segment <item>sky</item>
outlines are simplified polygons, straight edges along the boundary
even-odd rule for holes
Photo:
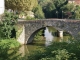
[[[4,0],[0,0],[0,14],[4,13]]]

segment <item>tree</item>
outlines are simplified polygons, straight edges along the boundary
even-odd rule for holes
[[[60,9],[60,8],[68,3],[68,0],[53,0],[55,6],[57,10]]]
[[[54,17],[55,13],[54,15],[54,10],[56,9],[54,3],[51,1],[50,3],[49,1],[43,10],[45,14],[46,19],[47,18],[51,18]]]
[[[80,6],[76,6],[74,10],[74,13],[73,18],[76,19],[80,19]]]
[[[56,18],[62,18],[63,14],[61,13],[63,13],[61,8],[68,3],[68,0],[53,0],[54,4],[55,5],[57,14],[55,14],[59,16]]]
[[[65,18],[72,18],[72,15],[75,8],[74,4],[68,4],[64,5],[62,8],[61,6],[61,10],[63,10],[64,19]]]
[[[25,10],[30,11],[37,5],[37,0],[5,0],[6,3],[5,4],[6,9],[10,9],[18,11],[27,11]]]
[[[52,0],[38,0],[38,2],[43,9],[44,9],[44,7]]]
[[[35,17],[36,18],[40,19],[45,18],[44,14],[42,10],[42,8],[39,4],[38,6],[33,9],[33,10]]]
[[[46,19],[47,18],[53,18],[57,17],[58,14],[59,19],[60,18],[62,17],[61,13],[62,14],[61,6],[62,7],[68,3],[68,0],[38,0],[38,2],[42,7],[43,10],[45,14]],[[58,12],[56,15],[56,10]]]

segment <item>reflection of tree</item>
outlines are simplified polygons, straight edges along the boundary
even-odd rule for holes
[[[9,43],[7,44],[1,44],[0,47],[0,60],[20,60],[21,56],[21,54],[17,54],[18,49],[14,49],[10,50],[10,48]]]

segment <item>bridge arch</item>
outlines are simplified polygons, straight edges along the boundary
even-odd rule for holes
[[[34,38],[34,37],[41,29],[45,29],[45,27],[41,27],[43,28],[40,28],[34,31],[30,36],[27,42],[26,41],[27,44],[32,42]]]
[[[37,32],[38,34],[38,31],[41,31],[39,30],[44,29],[45,31],[46,28],[47,27],[48,27],[54,28],[51,30],[55,29],[54,33],[54,37],[55,36],[59,37],[58,33],[59,35],[59,30],[53,26],[48,26],[45,27],[41,27],[43,28],[41,28],[33,32],[26,43],[29,44],[27,43],[31,43],[35,40],[33,40]],[[67,34],[70,35],[72,35],[68,32],[63,30],[63,37],[64,36]],[[62,32],[62,29],[60,29],[61,30]],[[66,33],[65,35],[64,33]]]
[[[46,30],[44,29],[47,27],[51,27],[57,31],[54,32],[57,34],[55,34],[58,38],[59,36],[60,35],[56,35],[59,33],[59,29],[61,31],[63,31],[63,36],[65,31],[67,33],[67,34],[72,35],[67,31],[66,31],[63,30],[59,28],[58,29],[53,26],[44,26],[46,27],[42,27],[34,31],[30,36],[26,43],[27,44],[32,43],[36,34],[37,33],[42,29]]]
[[[71,20],[63,19],[65,20],[61,19],[45,19],[41,20],[29,21],[26,21],[22,20],[24,21],[18,21],[18,24],[22,24],[24,26],[23,30],[24,28],[24,40],[23,38],[24,44],[25,44],[29,42],[30,44],[31,40],[30,41],[31,38],[30,37],[34,36],[34,35],[38,30],[39,32],[39,28],[40,29],[47,26],[52,26],[56,28],[56,29],[59,28],[63,30],[63,31],[67,31],[69,33],[73,36],[75,36],[73,37],[77,36],[80,31],[80,20]]]

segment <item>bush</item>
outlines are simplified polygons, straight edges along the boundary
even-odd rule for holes
[[[2,21],[0,25],[1,31],[0,30],[1,36],[1,37],[8,38],[12,37],[11,36],[11,32],[14,28],[15,30],[15,24],[17,21],[17,19],[18,17],[12,13],[5,12],[4,17],[3,15]]]

